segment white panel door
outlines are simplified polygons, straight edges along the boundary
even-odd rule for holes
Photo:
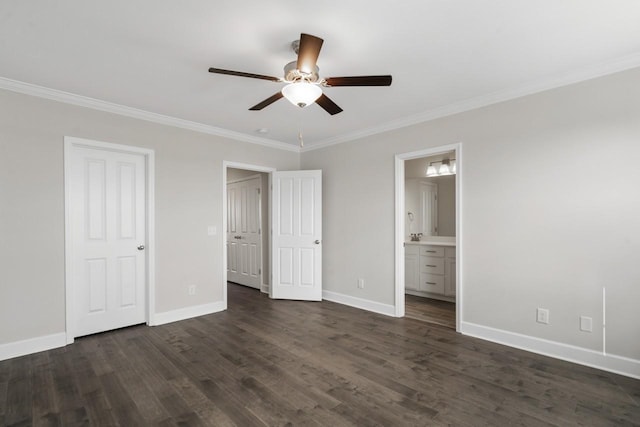
[[[146,322],[146,276],[144,247],[146,239],[146,184],[145,159],[143,155],[97,149],[74,147],[68,153],[68,169],[65,177],[68,181],[68,205],[71,228],[70,264],[69,278],[73,283],[73,312],[75,316],[73,336],[81,336]]]
[[[262,276],[261,268],[262,262],[261,218],[261,177],[253,178],[227,184],[227,280],[236,283],[259,289],[261,288]]]
[[[272,279],[270,290],[270,298],[321,301],[322,297],[322,199],[321,170],[299,171],[276,172],[272,174]]]
[[[420,214],[421,218],[421,231],[425,236],[438,235],[438,231],[437,226],[438,222],[437,217],[437,184],[425,182],[420,182],[420,196],[421,210]]]

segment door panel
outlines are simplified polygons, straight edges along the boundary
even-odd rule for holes
[[[420,214],[421,218],[421,231],[425,236],[438,235],[437,224],[437,185],[432,183],[420,182],[420,196],[421,210]]]
[[[144,251],[137,248],[146,243],[146,182],[145,159],[143,155],[89,148],[74,147],[68,152],[69,168],[65,177],[68,181],[68,202],[71,240],[69,280],[73,282],[75,324],[72,332],[75,337],[146,322],[146,260]]]
[[[262,281],[261,267],[262,261],[261,249],[262,245],[260,224],[261,220],[261,176],[227,184],[227,227],[228,231],[227,236],[227,280],[233,282],[260,289]]]
[[[272,284],[269,297],[283,299],[312,300],[318,301],[322,299],[321,273],[322,269],[322,230],[321,226],[322,202],[321,171],[287,171],[289,172],[273,172],[272,205],[273,228],[272,233]]]

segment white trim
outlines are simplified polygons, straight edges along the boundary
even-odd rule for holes
[[[261,288],[261,293],[264,293],[269,294],[269,285],[264,283],[262,283]]]
[[[322,290],[322,296],[323,300],[331,301],[337,303],[385,315],[395,317],[395,309],[394,305],[386,304],[347,295],[326,290]]]
[[[226,303],[222,301],[216,301],[218,302],[209,303],[195,306],[191,306],[160,313],[156,313],[154,319],[154,323],[149,326],[157,326],[178,321],[180,321],[192,318],[224,311],[226,308]]]
[[[460,325],[462,321],[463,303],[463,278],[461,273],[463,264],[462,217],[463,208],[462,199],[462,183],[463,175],[462,142],[395,155],[395,295],[394,316],[403,318],[405,314],[405,282],[404,259],[405,223],[404,218],[405,196],[405,160],[427,157],[454,151],[456,160],[456,273],[456,331],[460,331]]]
[[[262,178],[260,174],[255,174],[246,177],[229,180],[228,179],[227,184],[231,184],[241,182],[247,181],[258,178]]]
[[[421,123],[507,101],[596,78],[638,67],[640,66],[640,54],[636,53],[611,61],[594,65],[581,71],[568,73],[558,77],[540,80],[521,86],[491,93],[472,98],[385,123],[369,128],[348,133],[316,142],[307,143],[307,145],[299,151],[304,152],[320,149],[377,134],[407,127]]]
[[[272,167],[223,160],[222,169],[222,220],[222,231],[223,235],[222,242],[222,267],[223,301],[224,305],[223,311],[227,309],[228,300],[227,279],[227,228],[227,169],[230,168],[249,170],[269,174],[269,188],[265,191],[269,191],[269,206],[271,206],[271,198],[270,194],[271,180],[271,175],[276,169]],[[270,232],[271,226],[270,208],[269,207],[267,220],[268,228],[267,232]],[[271,265],[271,253],[269,253],[269,262]]]
[[[520,349],[566,361],[579,364],[630,377],[640,379],[640,360],[604,353],[584,348],[512,332],[462,321],[460,331],[463,334]]]
[[[213,126],[177,118],[163,115],[147,111],[75,94],[6,78],[0,76],[0,89],[5,89],[11,91],[83,107],[165,125],[250,143],[287,151],[299,152],[299,148],[295,145],[265,138],[258,137]]]
[[[69,216],[69,201],[70,195],[69,183],[66,178],[69,172],[70,165],[68,159],[68,153],[75,147],[80,147],[138,154],[145,156],[146,172],[146,213],[147,237],[145,245],[146,265],[147,269],[145,289],[147,302],[146,313],[146,324],[153,324],[155,316],[155,154],[154,150],[139,147],[109,143],[81,138],[64,136],[64,167],[65,239],[65,262],[66,334],[66,344],[74,343],[74,333],[73,329],[75,324],[73,296],[73,283],[70,279],[72,246],[70,233],[71,223]]]
[[[0,344],[0,361],[35,353],[65,346],[66,344],[66,333],[62,332],[19,341]]]

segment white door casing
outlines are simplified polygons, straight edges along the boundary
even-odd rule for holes
[[[229,183],[227,185],[227,280],[233,282],[259,289],[261,289],[262,280],[261,197],[261,176]]]
[[[68,143],[65,147],[65,165],[67,244],[65,256],[67,260],[67,323],[68,343],[75,337],[141,323],[147,322],[147,261],[146,257],[147,233],[147,181],[146,159],[144,153],[122,151],[122,147],[103,143],[98,146]]]
[[[460,326],[463,321],[464,293],[464,278],[462,274],[463,256],[463,223],[462,219],[463,205],[463,160],[462,143],[448,145],[424,149],[395,155],[395,282],[395,317],[404,317],[405,313],[405,217],[406,213],[405,204],[405,161],[425,157],[447,153],[454,151],[457,165],[455,185],[456,189],[456,262],[454,267],[456,295],[456,330],[460,332]]]
[[[322,300],[322,173],[319,169],[310,171],[296,171],[276,172],[272,174],[271,216],[272,220],[272,262],[271,266],[272,278],[269,297],[277,299],[288,299],[318,301]]]

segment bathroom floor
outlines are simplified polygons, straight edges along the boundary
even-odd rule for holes
[[[410,295],[405,295],[405,317],[417,320],[440,325],[453,329],[455,329],[456,315],[456,305],[454,303]]]

